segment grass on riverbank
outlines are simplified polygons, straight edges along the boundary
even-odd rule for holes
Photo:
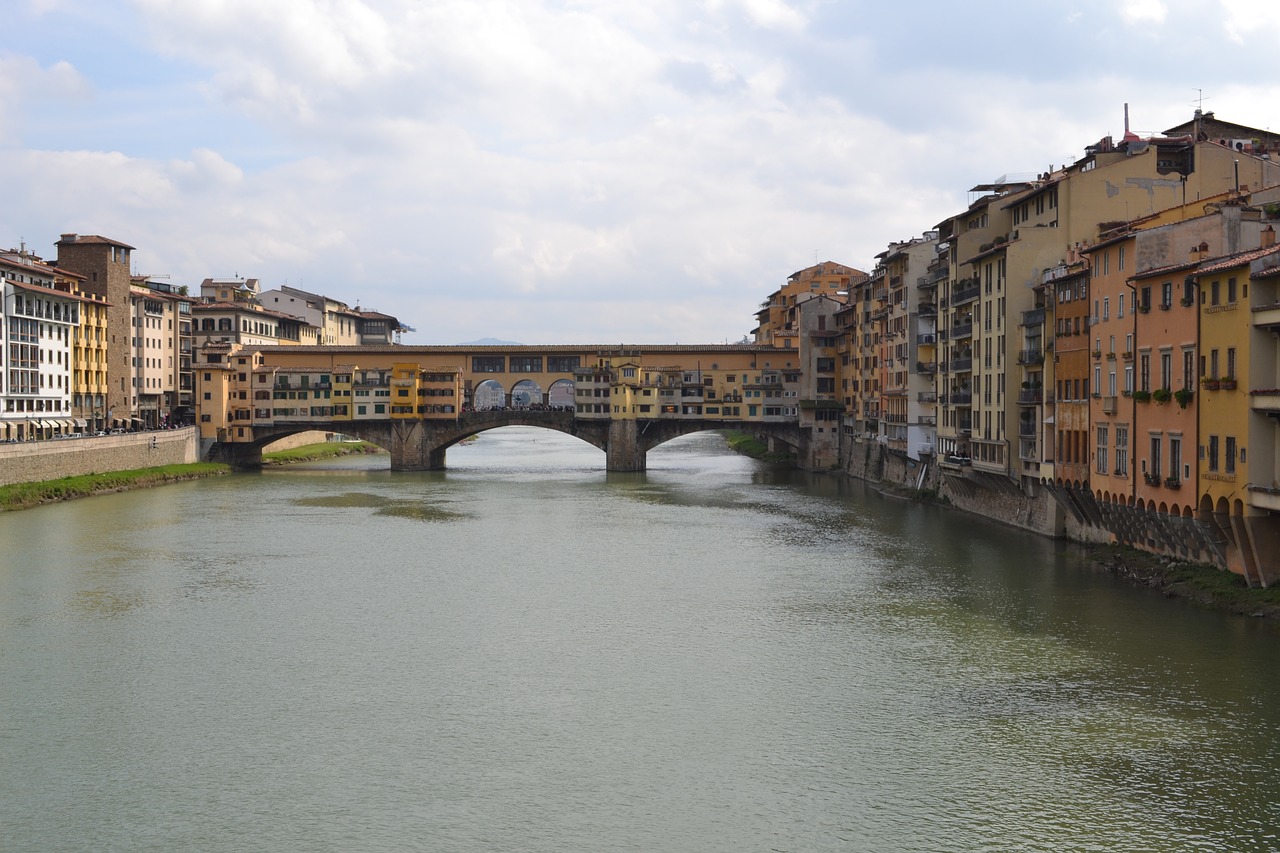
[[[386,453],[378,445],[362,442],[331,442],[311,444],[285,450],[262,454],[263,465],[278,465],[340,457],[349,455]]]
[[[790,452],[770,452],[766,443],[753,435],[735,430],[721,430],[730,449],[738,453],[760,460],[773,463],[789,463],[795,461],[795,455]]]
[[[0,511],[20,510],[47,503],[122,491],[225,474],[231,471],[230,466],[219,463],[194,463],[173,465],[126,471],[110,472],[76,476],[47,481],[0,486]]]
[[[1136,583],[1156,589],[1166,596],[1183,598],[1202,605],[1243,615],[1280,619],[1280,587],[1250,588],[1242,576],[1214,566],[1176,561],[1127,547],[1111,546],[1097,555],[1097,561],[1105,568]]]

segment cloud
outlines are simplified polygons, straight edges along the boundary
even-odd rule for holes
[[[1123,0],[1119,9],[1121,16],[1125,22],[1131,25],[1140,24],[1163,24],[1169,11],[1162,0]]]

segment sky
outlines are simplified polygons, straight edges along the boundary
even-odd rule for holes
[[[196,288],[203,277],[257,277],[266,289],[288,284],[392,315],[413,328],[404,343],[453,344],[485,337],[533,343],[734,343],[751,331],[759,304],[795,271],[828,260],[869,271],[887,244],[919,235],[967,206],[973,185],[1072,163],[1101,136],[1122,134],[1126,102],[1134,131],[1154,134],[1190,119],[1197,104],[1229,122],[1280,130],[1280,4],[1237,0],[1109,0],[892,4],[868,0],[0,0],[0,248],[25,246],[51,260],[61,233],[99,234],[133,245],[135,272]]]

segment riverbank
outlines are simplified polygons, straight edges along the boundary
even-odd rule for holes
[[[287,450],[262,454],[263,466],[275,466],[334,458],[351,455],[376,454],[387,452],[376,445],[361,441],[357,442],[328,442],[305,445]]]
[[[1280,620],[1280,587],[1265,588],[1249,587],[1242,576],[1213,566],[1178,561],[1123,546],[1111,545],[1090,547],[1092,562],[1100,569],[1128,580],[1136,585],[1152,589],[1167,597],[1184,599],[1199,605],[1240,615],[1271,620]]]
[[[49,503],[118,492],[222,475],[231,472],[230,466],[219,463],[191,463],[132,470],[72,476],[53,480],[0,486],[0,511],[22,510]]]
[[[795,454],[790,452],[770,452],[767,443],[750,434],[732,430],[720,430],[727,444],[731,450],[754,459],[772,463],[793,463],[797,460]]]

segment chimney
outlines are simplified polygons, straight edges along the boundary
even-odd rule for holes
[[[1268,248],[1274,246],[1275,242],[1275,230],[1271,225],[1267,225],[1261,232],[1260,236],[1261,240],[1261,248]]]

